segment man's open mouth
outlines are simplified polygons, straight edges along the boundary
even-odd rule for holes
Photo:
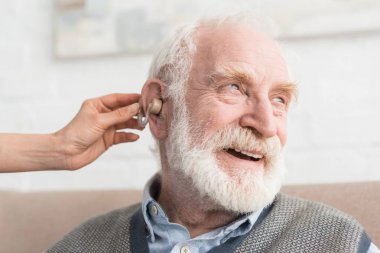
[[[263,157],[263,155],[262,154],[254,153],[233,148],[226,148],[222,150],[240,159],[242,159],[250,161],[260,161]]]

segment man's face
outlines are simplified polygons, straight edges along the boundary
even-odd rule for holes
[[[200,195],[214,203],[211,208],[223,208],[231,211],[246,212],[258,210],[271,202],[280,187],[284,169],[282,162],[282,147],[286,141],[286,122],[287,110],[294,88],[288,81],[287,68],[278,48],[271,40],[247,27],[232,25],[223,25],[217,28],[203,27],[198,32],[197,43],[197,51],[193,59],[185,100],[187,105],[179,108],[174,118],[173,127],[166,144],[169,164],[171,168],[181,172],[192,181]]]
[[[291,99],[293,86],[290,84],[286,65],[276,44],[267,37],[244,26],[224,25],[218,28],[204,28],[199,31],[197,52],[194,56],[186,98],[190,119],[190,125],[194,130],[192,134],[195,138],[193,143],[199,143],[200,139],[206,140],[220,129],[227,127],[243,128],[252,130],[259,138],[264,139],[276,136],[280,139],[281,145],[285,144],[287,135],[286,131],[287,109]],[[253,150],[230,150],[217,151],[217,160],[224,164],[227,173],[234,173],[228,169],[239,167],[254,170],[264,170],[265,157]]]

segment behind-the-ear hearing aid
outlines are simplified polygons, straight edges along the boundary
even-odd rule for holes
[[[145,127],[149,120],[149,116],[151,113],[157,115],[160,113],[162,106],[162,100],[160,99],[154,98],[150,104],[148,106],[147,111],[144,117],[144,113],[142,107],[140,107],[140,110],[139,110],[137,119],[139,124],[141,127]]]

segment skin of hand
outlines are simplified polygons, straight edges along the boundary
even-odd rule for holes
[[[139,107],[138,102],[140,98],[140,94],[112,94],[87,100],[83,103],[79,112],[67,126],[53,134],[58,140],[57,142],[64,156],[64,163],[60,169],[71,170],[76,170],[92,162],[113,145],[121,143],[137,141],[139,137],[138,134],[119,131],[126,128],[133,129],[142,130],[134,116],[138,113]]]

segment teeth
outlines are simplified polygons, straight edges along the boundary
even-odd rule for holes
[[[235,151],[245,155],[251,157],[255,159],[262,159],[263,157],[264,156],[260,154],[256,154],[243,151],[239,149],[234,148]],[[227,148],[222,149],[225,151],[226,151],[229,149]]]
[[[260,159],[264,156],[259,154],[254,154],[243,151],[238,151],[241,153],[247,156],[252,157],[256,159]]]

